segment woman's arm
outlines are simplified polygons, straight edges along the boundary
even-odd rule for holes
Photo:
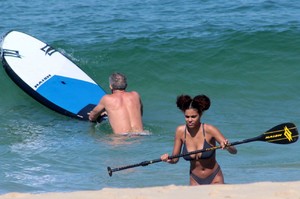
[[[177,127],[174,140],[174,145],[172,155],[176,155],[180,154],[182,145],[182,126],[178,126],[180,127]],[[179,160],[179,158],[177,158],[169,159],[169,154],[164,154],[161,156],[161,160],[165,162],[167,162],[173,164],[177,163]]]
[[[238,153],[237,152],[237,151],[236,147],[232,146],[228,146],[230,143],[219,130],[215,127],[211,125],[207,124],[206,125],[206,130],[210,135],[211,133],[211,136],[215,138],[215,140],[219,143],[222,148],[222,149],[226,149],[229,153],[234,154]]]

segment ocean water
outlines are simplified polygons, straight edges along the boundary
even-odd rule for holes
[[[114,168],[159,158],[161,154],[172,151],[174,132],[177,126],[184,123],[184,117],[175,104],[176,97],[181,94],[205,94],[209,96],[213,105],[203,116],[202,121],[217,126],[231,142],[257,136],[280,123],[291,122],[300,125],[299,113],[300,93],[300,5],[298,1],[244,0],[234,1],[156,0],[138,1],[134,0],[120,1],[103,1],[95,0],[61,1],[15,0],[13,1],[0,1],[1,16],[0,33],[4,34],[11,30],[18,30],[34,36],[53,46],[68,56],[108,92],[108,76],[113,72],[121,72],[127,74],[129,86],[127,90],[135,90],[140,93],[144,106],[144,124],[147,131],[151,132],[151,136],[129,137],[113,135],[109,125],[105,123],[96,125],[63,116],[48,109],[32,99],[13,83],[2,68],[0,75],[1,104],[0,109],[0,194],[11,192],[63,192],[83,190],[97,190],[107,187],[146,187],[170,185],[188,185],[189,163],[182,160],[176,165],[161,163],[115,172],[111,178],[107,172],[107,166]],[[231,155],[221,150],[217,150],[217,159],[223,171],[226,183],[233,184],[267,181],[300,181],[300,144],[279,145],[262,142],[253,142],[238,146],[238,155]]]

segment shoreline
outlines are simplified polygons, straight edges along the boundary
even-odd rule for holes
[[[106,188],[96,191],[86,191],[64,192],[56,192],[36,194],[26,193],[21,193],[13,192],[0,195],[0,199],[57,199],[63,198],[66,199],[78,199],[87,198],[92,199],[96,198],[115,199],[157,199],[155,198],[164,199],[200,198],[225,199],[223,198],[234,199],[251,199],[255,198],[274,199],[300,199],[300,181],[293,181],[291,182],[259,182],[247,184],[235,184],[213,185],[191,186],[180,186],[172,185],[155,187],[137,188]]]

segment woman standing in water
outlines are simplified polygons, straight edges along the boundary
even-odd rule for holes
[[[177,97],[177,107],[184,113],[186,124],[178,126],[176,130],[173,151],[172,155],[177,155],[181,153],[181,148],[183,154],[193,151],[209,148],[216,146],[217,141],[223,149],[227,149],[232,154],[236,154],[238,150],[233,146],[228,146],[229,142],[228,141],[217,128],[212,125],[201,123],[201,117],[204,111],[208,110],[210,106],[210,99],[204,95],[199,95],[193,98],[188,95],[182,95]],[[182,157],[186,160],[190,162],[190,185],[215,184],[224,184],[224,177],[221,169],[216,160],[216,150],[211,150],[209,151]],[[163,161],[174,164],[178,162],[179,158],[169,159],[169,154],[165,154],[160,157]]]

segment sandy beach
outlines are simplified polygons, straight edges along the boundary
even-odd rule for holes
[[[255,198],[272,199],[300,199],[300,180],[295,182],[265,182],[246,184],[222,185],[191,186],[178,186],[172,185],[159,187],[139,188],[107,188],[97,191],[82,191],[66,193],[47,193],[39,194],[17,193],[11,193],[0,195],[0,199],[14,199],[12,198],[21,199],[58,199],[62,198],[67,199],[80,199],[87,198],[92,199],[96,198],[115,199],[171,199],[178,199],[187,198],[191,199],[196,198],[224,199],[251,199]]]

